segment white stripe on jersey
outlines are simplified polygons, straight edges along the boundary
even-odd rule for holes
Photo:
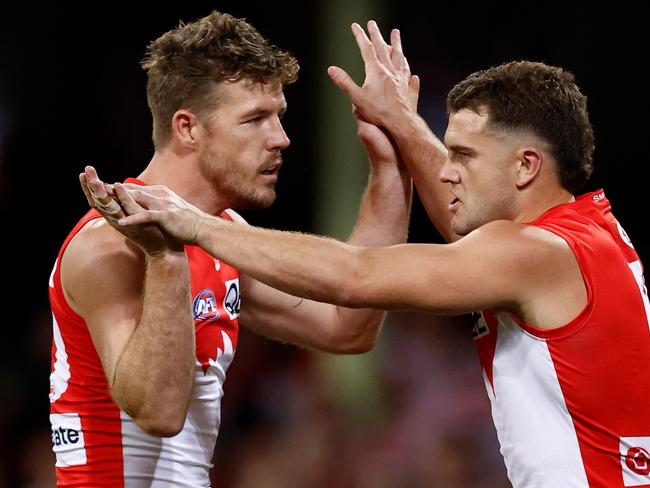
[[[648,293],[643,274],[643,268],[640,260],[629,263],[628,264],[636,280],[643,303],[646,315],[648,326],[650,329],[650,303],[648,297]]]
[[[127,414],[121,411],[124,470],[124,488],[140,487],[145,479],[149,488],[188,487],[210,487],[209,471],[212,467],[211,459],[216,441],[220,419],[220,401],[223,395],[222,385],[228,365],[218,360],[204,375],[201,364],[197,361],[195,365],[195,383],[190,404],[183,429],[178,435],[170,438],[162,438],[151,436],[143,432]],[[232,360],[232,344],[229,339],[225,347],[229,350],[228,363]]]
[[[519,327],[508,314],[500,313],[498,317],[497,341],[493,365],[494,396],[488,391],[492,404],[492,413],[508,474],[514,488],[544,487],[589,488],[579,448],[577,436],[562,393],[552,359],[545,340],[532,336]]]
[[[53,403],[60,398],[63,393],[68,389],[68,382],[71,376],[69,364],[64,342],[61,334],[60,329],[54,314],[52,314],[53,326],[53,341],[56,347],[55,360],[50,378],[50,393],[49,395],[50,403]]]

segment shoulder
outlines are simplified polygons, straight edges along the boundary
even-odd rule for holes
[[[541,227],[524,223],[519,223],[503,220],[498,220],[486,224],[451,245],[467,245],[494,246],[503,250],[525,255],[530,254],[535,254],[541,251],[554,252],[569,248],[564,239],[550,231]]]
[[[113,298],[121,301],[124,295],[139,293],[142,287],[145,265],[145,258],[139,248],[106,223],[102,218],[88,222],[71,240],[64,252],[61,262],[61,284],[72,309],[79,313],[90,303],[97,299],[109,300]]]
[[[462,252],[467,253],[490,263],[490,268],[498,270],[509,277],[526,282],[535,281],[544,276],[552,276],[558,269],[574,261],[573,251],[564,239],[548,230],[537,226],[509,221],[500,220],[488,223],[452,244]]]

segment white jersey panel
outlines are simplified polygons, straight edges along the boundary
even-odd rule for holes
[[[50,403],[54,403],[66,392],[71,375],[65,345],[56,317],[52,313],[53,333],[53,342],[56,349],[55,355],[55,359],[50,377],[50,390],[49,397]]]
[[[494,392],[489,391],[489,382],[485,382],[492,405],[492,413],[509,477],[514,488],[589,488],[573,423],[567,409],[554,366],[545,340],[534,337],[523,330],[506,313],[499,313],[497,339],[493,367]]]
[[[223,354],[219,354],[217,361],[204,375],[200,362],[196,362],[195,383],[189,408],[182,431],[174,437],[162,438],[151,436],[143,432],[126,413],[121,411],[125,488],[142,487],[145,480],[147,488],[186,487],[210,487],[209,471],[212,467],[211,459],[217,437],[220,420],[220,401],[223,395],[222,385],[225,378],[225,370],[232,359],[232,348],[231,355],[225,359],[228,364],[219,364]]]

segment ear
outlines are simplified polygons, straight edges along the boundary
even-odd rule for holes
[[[204,129],[197,116],[189,110],[181,109],[174,113],[172,120],[172,139],[186,149],[195,150],[202,140],[202,136]]]
[[[540,173],[542,167],[543,155],[539,149],[531,146],[521,147],[517,153],[517,187],[522,188],[528,185],[536,179]]]

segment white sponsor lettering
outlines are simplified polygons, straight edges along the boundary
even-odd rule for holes
[[[80,416],[76,413],[65,413],[61,414],[50,414],[50,420],[52,431],[53,450],[56,455],[56,467],[63,467],[85,465],[87,460],[84,436],[81,426]]]

